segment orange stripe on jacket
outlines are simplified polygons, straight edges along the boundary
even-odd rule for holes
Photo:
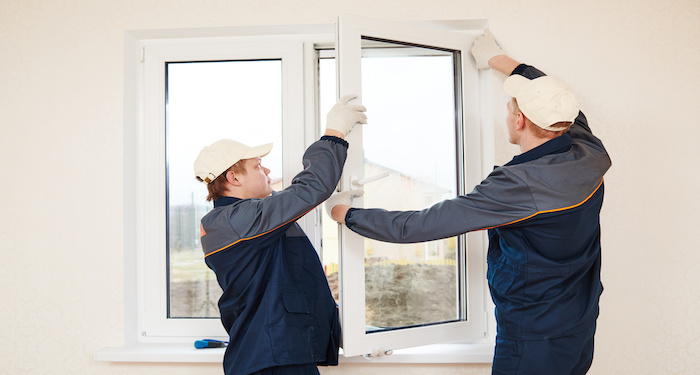
[[[315,208],[315,207],[300,215],[266,232],[247,238],[242,238],[236,241],[231,244],[219,249],[207,254],[205,254],[205,258],[213,254],[217,253],[230,247],[235,245],[240,242],[257,238],[272,232],[280,228],[289,223],[297,220]],[[204,232],[203,227],[201,232]]]
[[[603,178],[601,181],[592,193],[581,202],[577,204],[570,206],[562,208],[555,209],[543,211],[539,211],[527,217],[510,222],[490,227],[482,228],[478,230],[487,230],[503,226],[509,225],[520,222],[541,214],[562,211],[574,208],[579,206],[583,204],[591,198],[603,184]]]

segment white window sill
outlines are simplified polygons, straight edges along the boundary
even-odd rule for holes
[[[380,364],[405,363],[492,363],[494,344],[486,342],[478,343],[457,343],[439,344],[414,348],[397,350],[391,355],[367,359],[361,356],[343,357],[341,348],[340,364],[347,363],[373,363]],[[130,346],[103,348],[94,353],[94,360],[102,362],[128,362],[221,363],[223,359],[225,348],[197,349],[192,344],[150,343],[141,343]]]

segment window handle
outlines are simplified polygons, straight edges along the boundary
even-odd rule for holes
[[[380,349],[375,349],[370,352],[372,353],[366,354],[363,357],[369,360],[370,359],[378,357],[387,356],[393,354],[393,350],[389,349],[390,350],[386,350],[382,348],[378,348]]]
[[[388,177],[390,173],[387,171],[373,176],[361,179],[358,180],[356,176],[352,176],[351,179],[351,184],[354,186],[362,186],[368,183],[369,183]]]

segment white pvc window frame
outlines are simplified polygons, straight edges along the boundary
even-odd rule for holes
[[[343,226],[341,236],[341,319],[343,330],[343,349],[346,356],[389,353],[393,350],[464,339],[484,337],[487,333],[484,288],[471,288],[472,285],[483,285],[485,277],[483,265],[485,261],[483,235],[479,233],[467,234],[466,256],[459,260],[461,273],[460,288],[467,288],[468,296],[463,307],[465,314],[460,321],[371,333],[366,332],[365,310],[364,246],[362,237]],[[465,154],[466,187],[471,188],[482,180],[479,108],[479,74],[472,61],[469,50],[476,35],[468,35],[401,23],[394,23],[353,16],[341,15],[337,24],[337,62],[339,96],[354,93],[362,93],[361,50],[362,36],[446,49],[461,52],[461,123]],[[361,148],[350,148],[340,186],[342,190],[351,190],[350,176],[363,177],[363,156]],[[362,144],[361,126],[348,135],[349,144]],[[362,207],[363,201],[361,197],[353,202],[355,207]]]
[[[189,42],[164,44],[144,42],[144,105],[143,120],[139,129],[141,139],[138,157],[143,163],[138,173],[144,177],[137,180],[137,189],[141,194],[140,210],[137,215],[137,249],[138,265],[137,272],[139,324],[139,341],[147,342],[208,337],[226,337],[225,332],[219,319],[206,318],[196,319],[168,318],[167,314],[166,241],[166,185],[165,168],[166,164],[165,141],[165,90],[166,64],[172,62],[257,60],[270,59],[280,59],[282,67],[282,124],[283,142],[281,146],[283,151],[283,185],[288,186],[293,176],[301,170],[300,162],[304,149],[304,98],[296,93],[303,91],[303,75],[297,73],[303,69],[303,43],[299,41],[244,43],[238,42],[220,43],[193,43]]]
[[[124,348],[104,348],[95,354],[96,360],[111,361],[220,362],[223,351],[191,352],[192,340],[204,337],[226,338],[219,319],[166,319],[167,286],[165,256],[165,147],[163,95],[165,61],[205,61],[275,58],[282,58],[285,71],[283,75],[284,117],[284,184],[302,168],[300,161],[304,150],[319,137],[319,114],[317,108],[316,45],[333,45],[333,24],[316,25],[224,28],[218,29],[131,31],[125,32],[124,171]],[[461,344],[448,344],[442,349],[435,345],[425,348],[426,358],[416,356],[425,350],[418,348],[407,350],[400,354],[379,359],[383,362],[412,363],[432,363],[487,362],[492,344],[493,324],[486,324],[486,312],[482,310],[469,315],[483,315],[481,322],[471,321],[459,328],[460,335],[411,341],[412,345],[424,345],[472,336]],[[492,109],[488,102],[481,102],[475,112],[465,112],[465,118],[470,124],[464,146],[476,152],[469,155],[467,170],[475,172],[466,178],[472,187],[485,174],[477,171],[479,165],[492,166],[492,147],[482,153],[479,135],[487,146],[491,137],[489,132],[478,134],[479,126],[489,130],[492,125]],[[447,30],[462,38],[474,38],[486,25],[485,21],[435,21],[419,23],[430,28]],[[487,297],[485,277],[468,284],[472,310],[484,305]],[[319,221],[315,214],[305,216],[300,223],[315,246],[320,249]],[[480,72],[480,82],[469,82],[475,92],[464,93],[465,100],[484,95],[490,97],[489,75]],[[470,280],[484,274],[485,263],[469,256]],[[351,345],[352,322],[344,322],[345,346]],[[361,343],[377,349],[385,343],[360,338]],[[472,245],[470,241],[470,253],[485,252],[483,245]],[[395,33],[404,29],[405,24],[390,24]],[[343,297],[353,293],[345,286]],[[386,344],[395,350],[403,345]],[[354,363],[356,357],[340,359]],[[469,60],[465,65],[476,71]],[[489,331],[489,338],[484,339],[484,331]],[[345,357],[352,356],[353,350],[345,353]]]

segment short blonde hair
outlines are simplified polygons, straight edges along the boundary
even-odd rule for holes
[[[558,130],[548,130],[537,125],[531,122],[523,112],[523,115],[526,119],[526,125],[532,132],[537,138],[554,138],[564,134],[569,130],[572,124],[571,122],[560,122],[550,125],[552,127],[565,127],[564,129]],[[513,114],[522,113],[517,103],[517,99],[512,97],[511,101]]]

